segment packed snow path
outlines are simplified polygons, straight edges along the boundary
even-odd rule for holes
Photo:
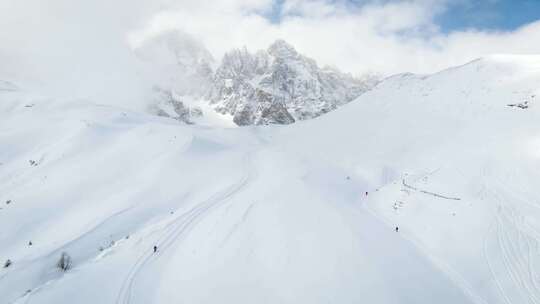
[[[497,207],[491,231],[486,237],[484,245],[484,255],[500,293],[505,303],[524,303],[535,304],[540,303],[540,231],[530,221],[530,216],[526,217],[515,207],[517,202],[521,202],[523,206],[533,208],[532,212],[538,214],[540,206],[529,202],[513,193],[519,193],[519,189],[510,189],[500,182],[489,191],[487,197],[493,200]]]
[[[439,198],[450,200],[461,200],[460,198],[452,197],[445,195],[440,194],[421,189],[419,189],[416,187],[414,187],[406,183],[405,179],[403,179],[402,182],[403,186],[406,188],[416,191]]]
[[[166,225],[157,244],[158,251],[154,252],[153,248],[149,248],[137,261],[124,281],[116,302],[118,304],[126,304],[133,303],[132,295],[132,291],[137,275],[141,269],[154,260],[159,258],[161,254],[176,242],[180,240],[185,233],[188,233],[190,228],[209,212],[218,207],[226,203],[233,196],[244,189],[255,176],[254,168],[249,153],[245,158],[245,171],[242,177],[238,182],[223,190],[216,193],[207,200],[198,204],[192,209],[176,218],[171,223]]]

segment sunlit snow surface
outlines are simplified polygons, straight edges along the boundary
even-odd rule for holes
[[[20,84],[0,93],[0,263],[11,258],[13,265],[0,270],[0,303],[508,303],[540,303],[540,109],[540,57],[494,56],[429,76],[400,75],[388,79],[352,103],[319,118],[284,127],[232,128],[180,125],[176,121],[80,101],[60,100],[28,93]],[[55,266],[64,250],[72,256],[74,268],[63,274]],[[507,106],[527,102],[527,109]]]

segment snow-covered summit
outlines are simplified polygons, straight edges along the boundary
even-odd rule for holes
[[[278,58],[289,58],[294,59],[299,56],[299,55],[295,48],[284,40],[280,39],[278,39],[273,43],[269,46],[267,52],[271,55]]]
[[[144,40],[133,48],[133,52],[140,62],[142,73],[146,78],[150,89],[147,93],[148,106],[147,110],[153,114],[173,118],[184,123],[190,124],[204,113],[198,105],[188,105],[186,101],[199,98],[205,95],[212,83],[214,59],[203,43],[191,36],[178,30],[170,30]]]
[[[266,49],[251,53],[246,48],[234,49],[224,55],[219,66],[213,72],[214,60],[203,44],[187,34],[177,31],[169,31],[146,40],[134,49],[136,56],[142,60],[146,75],[151,75],[156,83],[152,83],[160,92],[168,91],[167,95],[175,95],[179,97],[172,107],[184,107],[184,99],[198,99],[220,114],[230,116],[237,125],[289,124],[299,120],[314,118],[335,109],[357,97],[375,85],[374,78],[355,78],[336,69],[327,67],[320,68],[315,61],[297,52],[294,47],[283,40],[277,40]],[[151,108],[153,113],[166,113],[165,109],[171,105],[170,99],[163,99],[161,94],[154,94]],[[173,114],[174,119],[180,117]]]
[[[265,50],[259,51],[253,54],[246,49],[237,49],[225,54],[222,63],[216,71],[209,99],[218,112],[232,114],[235,122],[240,125],[263,124],[288,124],[297,121],[316,117],[335,109],[359,96],[371,87],[373,83],[356,79],[350,75],[341,73],[335,69],[319,68],[315,61],[298,53],[292,46],[283,40],[277,40]]]

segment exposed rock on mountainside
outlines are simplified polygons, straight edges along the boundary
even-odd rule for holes
[[[233,120],[236,124],[241,126],[246,125],[256,125],[279,124],[289,124],[295,122],[294,118],[287,110],[284,104],[275,102],[272,95],[261,90],[257,89],[254,95],[251,97],[259,102],[248,102],[239,106],[234,116]]]
[[[300,54],[290,45],[282,40],[275,41],[267,50],[262,50],[252,54],[246,48],[233,50],[225,54],[217,70],[213,72],[212,67],[214,60],[203,44],[187,34],[177,31],[170,31],[147,40],[135,48],[135,55],[142,60],[146,75],[150,76],[160,91],[169,91],[171,96],[173,92],[179,96],[187,96],[191,99],[207,100],[215,111],[221,114],[231,115],[234,123],[241,126],[248,125],[288,124],[298,121],[317,117],[351,101],[375,85],[377,81],[372,78],[358,79],[332,68],[320,68],[314,60]],[[172,103],[159,98],[158,102],[153,104],[154,112],[160,107]],[[160,114],[171,112],[161,108]]]
[[[374,85],[375,81],[363,81],[330,68],[319,68],[314,60],[300,54],[290,45],[282,40],[278,40],[265,51],[259,51],[254,54],[249,53],[246,48],[233,50],[225,55],[222,62],[215,74],[209,98],[217,111],[224,114],[232,114],[237,125],[264,124],[288,124],[298,120],[314,118],[330,111],[354,99]]]
[[[149,111],[159,116],[172,118],[184,123],[189,124],[193,124],[193,118],[201,117],[203,114],[202,110],[198,107],[190,107],[186,106],[179,96],[177,96],[172,92],[168,90],[164,90],[157,87],[154,90],[154,96],[155,100]]]

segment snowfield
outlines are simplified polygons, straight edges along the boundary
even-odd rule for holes
[[[10,259],[13,264],[0,270],[0,303],[450,303],[503,304],[540,303],[540,103],[540,56],[500,56],[485,58],[429,76],[405,74],[391,77],[349,104],[316,119],[285,126],[230,128],[181,125],[176,121],[83,101],[61,100],[26,91],[21,83],[0,91],[0,263]],[[70,255],[74,266],[65,273],[55,267],[63,251]]]

